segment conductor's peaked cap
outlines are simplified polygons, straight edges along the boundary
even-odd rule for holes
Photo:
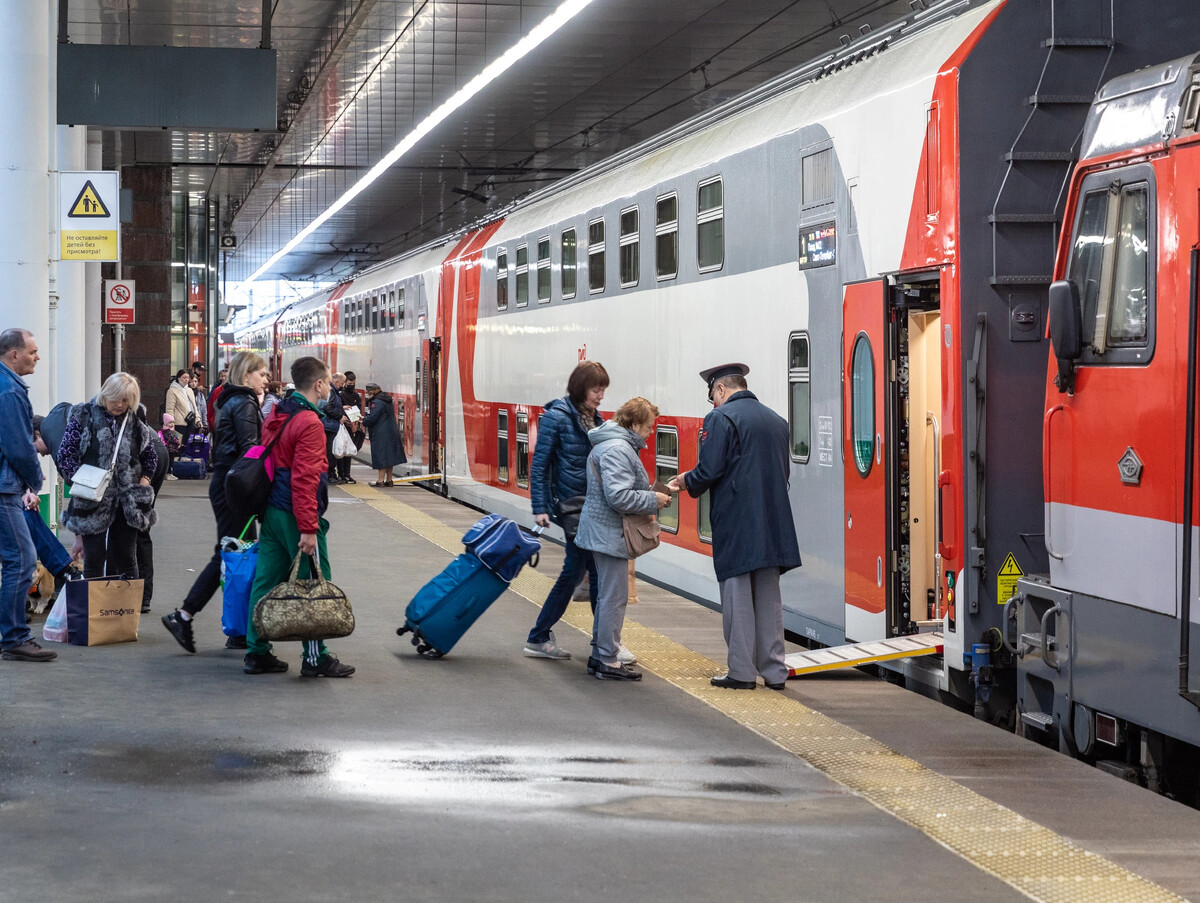
[[[729,363],[706,369],[700,372],[700,376],[710,388],[717,379],[728,376],[739,375],[745,377],[748,373],[750,368],[746,365],[742,363]]]

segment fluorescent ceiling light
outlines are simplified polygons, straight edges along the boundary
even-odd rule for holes
[[[492,82],[551,36],[590,4],[593,0],[566,0],[512,47],[483,70],[422,121],[387,154],[330,206],[299,232],[244,281],[252,282],[287,255],[324,223],[345,207],[416,145],[420,140]]]

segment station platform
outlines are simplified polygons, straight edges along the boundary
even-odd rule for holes
[[[561,549],[547,541],[538,569],[527,569],[444,660],[428,661],[395,632],[408,599],[462,549],[458,539],[479,514],[417,487],[371,489],[360,466],[357,485],[331,489],[329,542],[334,581],[350,594],[357,617],[356,633],[329,646],[358,672],[348,680],[299,680],[299,643],[276,646],[292,667],[285,675],[244,675],[241,652],[223,649],[219,595],[196,620],[197,655],[185,654],[158,621],[180,601],[211,551],[213,526],[204,482],[168,482],[158,500],[155,600],[136,644],[93,648],[60,646],[53,664],[0,663],[0,810],[5,852],[0,901],[213,900],[600,901],[890,900],[1200,901],[1200,813],[859,671],[830,671],[792,680],[784,692],[716,690],[708,678],[725,670],[720,615],[644,582],[627,616],[625,640],[646,676],[637,684],[598,681],[585,675],[591,618],[586,603],[574,603],[555,634],[574,659],[560,662],[523,657],[524,639],[561,563]]]

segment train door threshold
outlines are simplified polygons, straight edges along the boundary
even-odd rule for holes
[[[785,662],[789,670],[789,678],[823,671],[851,667],[903,658],[939,654],[943,653],[943,635],[939,632],[891,638],[887,640],[831,647],[814,651],[785,655]]]

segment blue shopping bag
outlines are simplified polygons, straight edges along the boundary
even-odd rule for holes
[[[221,621],[225,636],[245,636],[247,632],[250,598],[253,585],[258,554],[258,542],[229,549],[223,548],[221,552],[222,568],[223,603]]]

